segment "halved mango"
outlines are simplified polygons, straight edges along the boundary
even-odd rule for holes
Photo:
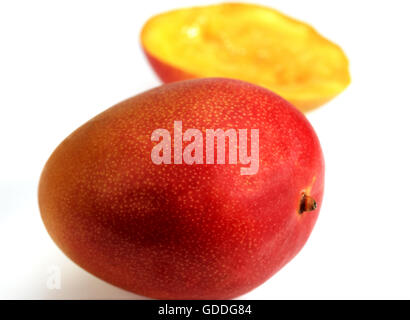
[[[270,8],[251,4],[228,3],[175,10],[152,17],[145,25],[141,33],[141,40],[143,49],[155,71],[164,82],[169,82],[192,78],[207,77],[222,77],[244,80],[267,88],[282,96],[303,111],[308,111],[325,103],[345,89],[350,81],[347,58],[341,48],[323,37],[309,25],[286,16]]]

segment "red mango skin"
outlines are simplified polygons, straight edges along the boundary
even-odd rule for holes
[[[156,57],[147,50],[146,49],[142,49],[148,61],[155,73],[162,82],[167,83],[191,79],[199,78],[199,76],[186,72],[181,69],[170,64]],[[298,99],[294,98],[291,102],[291,104],[298,107],[298,109],[306,113],[306,112],[318,107],[330,101],[334,97],[325,97],[323,98],[318,98],[305,100],[303,99]]]
[[[50,235],[65,254],[81,267],[98,277],[114,285],[144,296],[161,299],[227,299],[240,296],[263,283],[290,261],[301,249],[307,240],[317,219],[322,202],[324,183],[324,161],[318,138],[304,115],[285,100],[268,90],[242,81],[217,78],[208,78],[170,83],[148,91],[124,101],[93,118],[68,136],[55,150],[44,167],[39,184],[39,205],[43,221]],[[208,129],[249,129],[259,129],[259,171],[254,175],[240,175],[241,164],[212,165],[186,164],[155,165],[150,158],[152,147],[158,143],[150,141],[151,133],[158,128],[168,129],[172,136],[174,120],[182,120],[184,132],[187,128]],[[316,200],[317,209],[299,214],[301,196],[304,192]]]
[[[151,55],[146,49],[142,49],[148,61],[155,72],[160,79],[165,83],[173,82],[197,78],[196,76],[189,73],[185,72],[180,69],[166,63],[158,59],[153,55]]]

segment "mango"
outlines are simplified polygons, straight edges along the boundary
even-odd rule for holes
[[[262,284],[291,260],[305,244],[317,219],[322,202],[324,183],[324,161],[318,137],[304,115],[281,97],[264,88],[238,80],[214,78],[174,82],[147,91],[113,106],[87,122],[67,137],[54,151],[44,167],[40,180],[38,194],[41,216],[50,235],[61,250],[78,265],[94,275],[114,285],[141,295],[161,299],[225,299],[237,297]]]
[[[305,113],[324,104],[343,91],[350,82],[348,59],[340,47],[325,38],[309,25],[289,17],[271,8],[253,4],[237,3],[224,3],[220,4],[174,10],[157,15],[149,19],[143,27],[140,38],[142,47],[155,72],[165,82],[204,77],[223,77],[243,80],[269,89],[280,95]]]

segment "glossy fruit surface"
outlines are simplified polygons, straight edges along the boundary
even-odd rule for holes
[[[326,39],[307,24],[288,17],[270,8],[257,5],[240,3],[229,3],[175,10],[152,17],[145,25],[141,34],[142,46],[154,70],[164,82],[169,82],[193,78],[208,77],[223,77],[244,80],[268,88],[286,99],[302,111],[307,111],[325,103],[345,89],[350,81],[347,58],[340,47]]]
[[[45,166],[39,183],[39,202],[42,218],[50,235],[67,256],[89,272],[112,284],[144,296],[165,299],[217,299],[232,298],[248,292],[265,281],[292,259],[305,244],[318,216],[322,200],[324,177],[324,164],[319,141],[304,115],[280,97],[266,89],[238,80],[212,78],[183,81],[167,84],[140,94],[106,110],[80,127],[65,139],[52,154]],[[208,129],[259,129],[259,170],[253,175],[240,175],[242,164],[153,164],[151,153],[157,142],[152,141],[152,133],[160,127],[173,133],[175,121],[181,121],[184,129],[195,128],[204,133]]]

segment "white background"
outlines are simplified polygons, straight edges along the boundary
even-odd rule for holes
[[[309,22],[321,33],[342,46],[351,61],[352,84],[344,93],[323,107],[307,115],[321,140],[326,162],[326,185],[324,202],[318,222],[306,246],[298,256],[266,283],[241,298],[254,299],[311,298],[410,298],[410,169],[410,101],[410,35],[409,4],[405,1],[278,1],[260,1],[296,18]],[[170,9],[213,1],[2,1],[0,5],[0,298],[69,298],[141,298],[103,282],[77,267],[56,248],[42,224],[37,205],[36,190],[41,169],[54,148],[72,131],[99,112],[128,97],[160,84],[145,59],[139,46],[139,30],[151,15]],[[62,273],[62,290],[48,290],[46,284],[49,266],[58,266]]]

